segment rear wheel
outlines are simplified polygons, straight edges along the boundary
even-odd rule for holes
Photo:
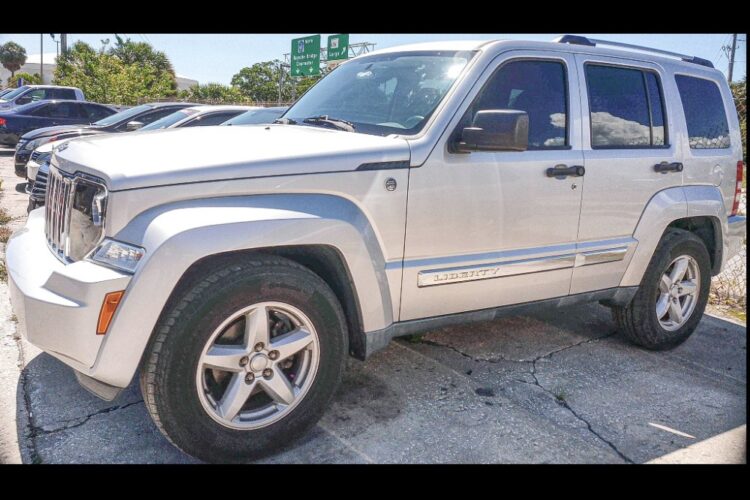
[[[213,462],[243,462],[264,456],[284,447],[314,424],[326,409],[340,381],[348,351],[346,324],[341,307],[327,284],[310,270],[286,259],[269,256],[257,256],[222,263],[219,268],[195,279],[170,304],[161,319],[149,348],[141,377],[141,386],[149,411],[160,430],[179,448],[200,459]]]
[[[710,286],[710,257],[703,241],[691,232],[678,229],[670,229],[662,239],[645,273],[636,295],[627,307],[613,307],[614,317],[619,327],[631,341],[647,348],[656,350],[672,348],[686,340],[693,332],[701,319],[707,303]]]

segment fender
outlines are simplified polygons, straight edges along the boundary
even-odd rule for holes
[[[727,258],[726,239],[721,236],[727,232],[727,217],[722,194],[716,186],[685,186],[666,189],[654,195],[644,210],[632,236],[638,241],[634,254],[620,283],[620,287],[633,286],[639,286],[646,269],[664,232],[672,222],[689,217],[706,216],[714,220],[717,237],[717,249],[722,249],[722,258]]]
[[[228,197],[191,200],[155,207],[140,214],[115,235],[115,239],[144,246],[146,253],[130,283],[103,343],[91,372],[97,379],[117,387],[127,386],[136,370],[157,321],[175,285],[192,264],[207,256],[233,251],[295,245],[325,245],[335,247],[343,257],[356,287],[364,331],[380,330],[393,323],[393,312],[384,259],[379,242],[367,218],[354,203],[336,196],[320,194],[280,194]]]

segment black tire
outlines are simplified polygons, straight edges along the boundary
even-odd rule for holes
[[[705,245],[701,239],[691,232],[675,228],[667,231],[662,238],[645,272],[639,288],[630,304],[624,307],[616,306],[612,308],[614,318],[620,330],[634,343],[652,350],[665,350],[675,347],[683,342],[692,334],[702,317],[708,300],[711,280],[711,272],[710,257]],[[685,324],[677,330],[669,331],[662,327],[658,319],[655,306],[659,293],[659,285],[661,277],[672,261],[682,255],[689,255],[697,261],[700,272],[699,294],[695,308]]]
[[[185,452],[204,461],[221,463],[250,461],[280,450],[315,424],[327,408],[340,382],[348,353],[348,335],[344,313],[334,293],[320,277],[308,269],[290,260],[274,256],[255,255],[231,260],[220,260],[215,266],[201,272],[178,291],[165,308],[145,353],[140,380],[146,406],[158,428],[172,443]],[[265,427],[251,430],[238,430],[223,426],[210,417],[201,404],[196,388],[196,371],[201,352],[214,330],[235,311],[249,305],[264,301],[280,301],[290,304],[304,312],[312,322],[318,334],[320,354],[317,374],[304,398],[282,419]]]

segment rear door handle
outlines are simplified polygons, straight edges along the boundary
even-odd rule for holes
[[[585,168],[582,166],[575,166],[557,165],[554,167],[546,169],[546,176],[552,178],[552,177],[556,178],[561,179],[571,176],[576,177],[581,177],[585,175]]]
[[[665,161],[658,164],[654,165],[654,170],[661,173],[674,172],[683,172],[683,164],[679,162],[674,162],[670,163]]]

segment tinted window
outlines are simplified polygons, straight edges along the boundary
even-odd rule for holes
[[[197,113],[197,111],[191,108],[187,108],[167,115],[158,120],[154,121],[138,130],[141,131],[156,130],[168,128],[185,119],[193,114]]]
[[[53,103],[48,106],[47,116],[52,118],[69,119],[75,119],[84,118],[82,111],[78,105],[66,102],[60,103]]]
[[[33,101],[43,100],[47,98],[47,90],[45,89],[35,89],[24,95],[24,97],[29,98]]]
[[[133,120],[138,121],[146,125],[151,123],[175,112],[177,109],[173,107],[168,107],[166,108],[160,108],[152,112],[143,115],[138,117],[133,118]]]
[[[676,75],[676,81],[679,91],[687,125],[690,148],[695,149],[707,149],[726,148],[730,147],[729,130],[725,109],[718,85],[712,81],[680,75]]]
[[[586,64],[585,68],[589,99],[592,146],[616,148],[663,146],[666,142],[663,106],[658,78],[652,73],[635,69]]]
[[[44,105],[33,104],[24,106],[17,109],[17,113],[26,114],[38,117],[46,117],[50,116],[49,112],[50,112],[51,105]]]
[[[104,107],[88,104],[84,106],[84,107],[90,121],[90,122],[94,122],[113,114],[109,109]]]
[[[197,118],[182,126],[184,127],[207,126],[219,125],[232,118],[241,112],[225,112],[223,113],[217,113]]]
[[[125,122],[130,121],[133,117],[150,109],[152,109],[152,107],[148,105],[142,105],[135,107],[131,108],[121,111],[103,119],[99,120],[95,125],[103,126],[107,126],[115,124],[121,121]]]
[[[47,99],[57,99],[72,100],[76,100],[75,92],[71,89],[53,88],[47,90]]]
[[[510,109],[525,111],[529,118],[529,131],[528,150],[560,147],[567,146],[567,112],[566,71],[563,63],[548,61],[515,61],[504,65],[494,74],[482,91],[471,110],[472,118],[479,110]]]

